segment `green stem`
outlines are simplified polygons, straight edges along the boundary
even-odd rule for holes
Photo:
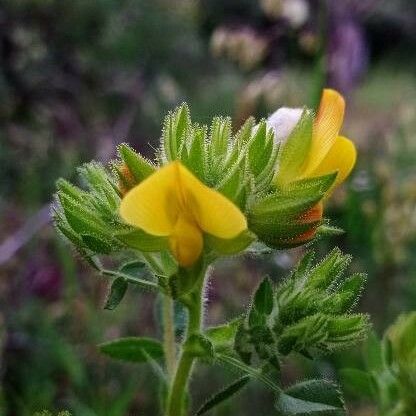
[[[175,368],[175,362],[176,350],[174,328],[174,305],[173,301],[171,297],[163,294],[163,343],[165,358],[166,368],[169,380],[171,380],[173,376]]]
[[[203,290],[205,279],[205,269],[202,275],[199,276],[197,286],[192,294],[192,301],[188,303],[188,319],[185,339],[181,346],[181,350],[180,355],[168,397],[166,416],[184,416],[184,411],[185,395],[186,395],[189,379],[191,375],[195,357],[186,351],[186,344],[192,334],[200,333],[201,329],[202,321],[203,295]]]

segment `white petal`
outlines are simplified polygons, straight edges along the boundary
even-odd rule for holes
[[[276,111],[268,118],[267,122],[267,126],[273,129],[275,136],[275,141],[281,143],[287,139],[302,116],[303,110],[302,108],[292,108],[282,107]]]

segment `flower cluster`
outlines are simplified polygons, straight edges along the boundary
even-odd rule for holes
[[[165,119],[161,146],[157,154],[156,163],[150,162],[126,145],[119,146],[120,160],[113,162],[111,171],[96,163],[88,164],[79,170],[88,187],[87,191],[74,186],[63,180],[59,181],[55,216],[57,227],[82,251],[88,254],[105,253],[127,248],[156,253],[169,252],[180,267],[191,267],[203,257],[210,258],[240,252],[256,239],[274,248],[283,248],[302,244],[312,239],[322,221],[322,202],[334,188],[347,177],[355,162],[355,148],[351,141],[338,135],[342,123],[344,104],[342,97],[334,91],[325,90],[316,118],[310,109],[280,109],[268,119],[257,124],[250,118],[236,134],[232,135],[230,118],[214,118],[208,135],[208,128],[191,122],[188,107],[183,105]]]
[[[163,345],[157,339],[132,337],[109,341],[99,347],[109,357],[135,362],[149,361],[158,369],[157,360],[164,360],[165,366],[159,371],[168,382],[167,394],[162,403],[167,416],[185,415],[187,385],[196,359],[218,360],[245,373],[243,377],[202,405],[197,414],[201,415],[240,389],[252,378],[258,378],[276,392],[276,409],[283,415],[306,414],[297,411],[314,408],[317,414],[329,409],[334,414],[344,415],[344,405],[338,389],[331,383],[318,380],[301,383],[283,391],[273,380],[283,358],[291,352],[299,352],[310,358],[316,351],[327,352],[357,342],[365,335],[368,325],[367,316],[351,313],[364,285],[363,275],[354,275],[347,279],[342,276],[350,258],[335,250],[316,266],[311,265],[311,255],[307,255],[290,278],[276,287],[267,277],[256,292],[246,315],[218,327],[205,328],[202,322],[207,269],[217,258],[242,253],[247,249],[261,253],[266,248],[281,249],[302,245],[314,239],[321,227],[329,230],[323,218],[323,204],[330,194],[349,174],[355,162],[356,155],[354,143],[339,135],[344,115],[344,100],[337,92],[325,89],[316,117],[311,109],[280,109],[268,119],[257,123],[250,117],[234,135],[230,118],[215,117],[210,128],[192,122],[188,108],[185,104],[166,116],[161,143],[154,161],[149,161],[124,143],[118,148],[119,159],[112,162],[109,169],[93,161],[79,169],[84,187],[75,186],[64,180],[59,180],[54,213],[56,227],[76,248],[81,255],[103,275],[114,278],[104,308],[113,310],[122,300],[130,284],[160,292],[163,303],[164,336]],[[186,330],[178,348],[174,337],[173,300],[187,310]],[[111,256],[113,269],[104,269],[101,256]]]

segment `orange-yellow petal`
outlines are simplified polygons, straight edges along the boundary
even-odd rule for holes
[[[328,174],[337,171],[338,173],[335,182],[332,186],[332,189],[344,181],[348,176],[352,170],[355,164],[357,155],[356,148],[352,141],[342,136],[338,136],[334,144],[323,160],[313,172],[311,176],[318,176]]]
[[[219,238],[228,239],[235,237],[247,228],[247,223],[246,218],[239,208],[223,195],[215,190],[206,186],[200,181],[188,170],[183,165],[179,165],[180,177],[185,205],[195,220],[198,225],[202,230]]]
[[[195,263],[201,254],[203,247],[203,240],[202,233],[198,226],[184,216],[179,216],[172,233],[169,238],[170,250],[180,265],[184,267],[188,267]]]
[[[311,146],[308,158],[305,164],[303,176],[309,176],[323,160],[334,144],[341,128],[344,118],[345,102],[342,96],[334,90],[330,89],[325,89],[322,95],[317,115],[314,124],[313,134]]]
[[[170,235],[174,228],[178,217],[180,201],[179,192],[180,185],[179,182],[176,163],[172,163],[160,169],[129,191],[122,200],[119,211],[122,218],[129,224],[142,229],[148,233],[158,236],[166,236]]]

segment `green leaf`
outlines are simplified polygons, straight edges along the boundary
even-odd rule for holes
[[[123,298],[127,290],[128,284],[126,280],[122,277],[118,277],[113,281],[105,304],[104,309],[112,310],[116,308],[119,304]]]
[[[119,145],[118,150],[120,157],[126,165],[136,181],[138,183],[142,181],[156,171],[156,167],[149,161],[136,152],[129,146],[124,143]]]
[[[279,416],[345,416],[346,412],[343,399],[337,386],[330,382],[322,380],[311,380],[296,384],[278,395],[275,405]]]
[[[163,237],[159,237],[151,235],[139,229],[134,230],[120,233],[118,233],[115,237],[130,248],[146,252],[154,252],[163,250],[168,249],[168,242],[167,238]]]
[[[355,307],[362,293],[365,284],[367,279],[365,274],[360,273],[356,273],[349,278],[336,289],[340,296],[339,313],[344,313],[349,311]]]
[[[349,390],[359,397],[374,398],[372,381],[371,376],[367,373],[361,370],[353,368],[340,369],[339,373],[341,381],[345,389]]]
[[[281,335],[278,340],[278,349],[283,355],[287,355],[292,351],[303,351],[314,346],[323,344],[327,337],[328,325],[329,317],[321,314],[317,314],[306,317],[297,323],[290,326],[285,327]]]
[[[279,386],[266,374],[259,370],[248,365],[236,358],[225,354],[220,353],[216,355],[216,359],[221,362],[235,369],[237,369],[250,377],[260,381],[272,390],[279,393],[281,390]]]
[[[245,230],[236,237],[231,239],[223,239],[207,234],[205,234],[204,238],[206,246],[212,248],[217,254],[222,255],[230,255],[239,253],[246,249],[255,239],[254,234],[247,230]]]
[[[328,333],[326,341],[326,345],[330,350],[348,346],[363,340],[367,335],[370,325],[368,316],[363,314],[354,314],[352,315],[344,315],[336,317],[332,317],[328,324]]]
[[[210,133],[210,140],[208,144],[209,170],[215,184],[219,178],[223,177],[224,173],[223,171],[228,151],[228,147],[231,136],[231,119],[229,118],[215,117],[212,122]]]
[[[371,371],[378,372],[382,371],[384,367],[383,355],[381,342],[375,332],[371,331],[368,336],[367,341],[365,345],[365,356],[367,368]]]
[[[134,277],[141,277],[146,276],[149,272],[146,264],[143,262],[139,260],[133,260],[125,263],[120,266],[119,271],[121,273],[133,276]]]
[[[307,286],[317,288],[328,288],[329,285],[336,286],[339,278],[340,278],[351,261],[351,256],[343,254],[338,248],[334,248],[312,271],[308,278]]]
[[[130,362],[145,362],[148,360],[148,356],[154,359],[159,359],[163,357],[163,349],[161,343],[154,339],[142,337],[126,337],[103,343],[98,346],[101,352],[112,358]]]
[[[184,351],[188,354],[194,357],[207,358],[212,358],[214,355],[214,349],[212,344],[209,339],[205,336],[201,334],[192,334],[187,340],[184,347]]]
[[[291,277],[296,280],[297,279],[301,279],[306,275],[308,275],[312,267],[313,262],[315,255],[315,251],[311,250],[304,255],[297,265],[292,273]]]
[[[272,312],[273,308],[273,288],[270,279],[267,277],[263,279],[263,280],[259,286],[254,296],[254,301],[253,306],[257,312],[264,315],[268,315]]]
[[[226,324],[209,328],[204,333],[211,342],[213,346],[215,351],[219,352],[222,351],[226,351],[232,349],[237,331],[239,326],[241,322],[241,318],[238,318]]]
[[[317,228],[317,234],[318,236],[327,237],[338,236],[343,234],[346,232],[341,228],[337,227],[328,225],[327,224],[323,224]]]
[[[294,196],[309,195],[318,194],[325,194],[332,186],[336,179],[337,173],[330,173],[325,175],[302,179],[292,182],[285,187],[284,192],[290,194]]]
[[[222,158],[226,155],[231,134],[231,117],[222,118],[224,117],[214,117],[211,127],[210,138],[210,153],[211,163],[223,162]]]
[[[172,161],[178,159],[180,149],[184,149],[187,133],[191,125],[190,115],[188,105],[183,104],[165,118],[162,136],[162,144],[167,161]]]
[[[222,171],[220,177],[221,179],[217,186],[217,190],[237,205],[241,209],[245,211],[247,192],[249,192],[251,177],[245,167],[245,161],[244,156],[242,153],[234,164],[227,171]]]
[[[279,185],[284,186],[289,183],[298,176],[310,149],[312,137],[313,121],[313,112],[309,110],[305,109],[302,114],[301,118],[282,147],[279,159],[279,171],[276,179]]]
[[[263,172],[267,165],[269,158],[272,153],[272,142],[267,147],[267,125],[265,119],[259,123],[256,130],[249,143],[247,152],[250,171],[257,177],[261,173]]]
[[[200,416],[227,400],[234,395],[240,391],[250,380],[250,376],[243,376],[232,383],[215,394],[206,402],[200,407],[196,413],[196,416]]]
[[[192,127],[191,136],[191,143],[190,143],[188,155],[184,163],[200,180],[205,181],[205,170],[206,140],[206,127],[201,127],[196,125]]]
[[[107,243],[107,242],[102,239],[92,235],[86,234],[82,234],[80,235],[85,246],[93,252],[95,253],[104,254],[110,254],[113,249],[112,245]]]

